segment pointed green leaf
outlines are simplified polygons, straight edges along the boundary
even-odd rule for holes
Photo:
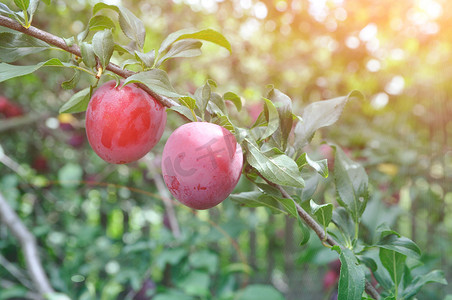
[[[91,88],[85,88],[72,96],[64,105],[60,108],[59,113],[74,113],[86,111],[90,99],[91,93]]]
[[[211,97],[209,102],[208,103],[207,109],[209,112],[210,113],[214,115],[227,115],[226,108],[223,98],[218,94],[216,93],[211,93]]]
[[[63,89],[73,89],[77,84],[79,80],[80,76],[80,71],[76,69],[75,70],[74,74],[72,78],[68,80],[63,82],[61,85]]]
[[[258,207],[262,206],[266,207],[270,209],[276,213],[281,213],[288,214],[283,210],[282,210],[277,200],[274,198],[257,191],[250,192],[244,192],[236,194],[232,194],[229,196],[231,200],[243,206],[250,207]]]
[[[257,145],[251,142],[247,139],[245,139],[244,147],[246,148],[246,156],[249,163],[254,168],[263,176],[271,182],[285,186],[290,186],[302,188],[304,187],[304,181],[295,162],[289,157],[283,154],[275,155],[268,157],[261,152],[257,146]]]
[[[359,92],[353,91],[346,96],[345,96],[332,99],[314,102],[310,104],[304,109],[302,117],[303,122],[298,122],[295,128],[295,145],[298,149],[306,146],[313,136],[316,130],[323,127],[329,126],[335,123],[339,118],[345,105],[350,98],[357,96],[362,96]]]
[[[32,18],[36,11],[39,5],[40,0],[30,0],[29,7],[28,5],[27,11],[30,16],[30,20]]]
[[[97,14],[101,9],[109,9],[113,10],[118,13],[119,13],[119,9],[118,7],[114,5],[110,5],[100,2],[96,4],[95,4],[93,8],[93,15]]]
[[[273,134],[279,127],[279,115],[277,110],[273,102],[268,99],[264,98],[265,104],[264,109],[265,107],[265,114],[267,122],[267,127],[260,139],[265,139]]]
[[[235,128],[230,119],[225,115],[221,115],[212,120],[211,122],[223,127],[230,131],[234,134],[235,132]]]
[[[3,3],[0,3],[0,14],[8,16],[15,16],[16,14],[15,12],[11,10],[8,6]]]
[[[382,248],[380,248],[379,255],[382,264],[389,273],[391,279],[395,286],[399,285],[402,277],[405,264],[406,256],[395,251]]]
[[[305,186],[302,191],[301,198],[301,202],[309,201],[311,199],[317,188],[319,183],[319,177],[316,172],[315,174],[309,178],[305,181]]]
[[[96,58],[93,47],[92,45],[85,42],[80,43],[80,47],[82,58],[83,63],[89,68],[92,68],[96,66]]]
[[[135,57],[144,64],[147,68],[151,68],[153,66],[155,58],[155,52],[156,51],[152,50],[146,53],[135,51]]]
[[[292,100],[286,95],[277,89],[271,89],[268,94],[268,98],[274,103],[277,109],[279,116],[279,129],[276,135],[274,135],[278,142],[281,146],[284,151],[287,146],[288,137],[292,129],[293,120],[292,111]]]
[[[445,285],[447,285],[447,280],[445,279],[444,272],[439,270],[435,270],[423,275],[418,275],[412,280],[411,284],[406,287],[403,292],[403,298],[405,299],[409,299],[417,294],[422,287],[428,283],[437,283]]]
[[[196,100],[194,98],[187,96],[182,96],[184,97],[180,97],[179,100],[181,104],[193,110],[196,108]]]
[[[94,15],[89,21],[89,30],[94,31],[96,31],[108,29],[114,29],[115,27],[115,23],[108,17],[101,15]]]
[[[96,32],[92,39],[92,43],[94,52],[99,59],[99,61],[103,68],[107,66],[110,60],[114,50],[114,45],[113,36],[111,30],[106,29],[106,30]]]
[[[342,207],[337,207],[335,210],[334,208],[332,220],[334,224],[344,232],[350,238],[354,236],[354,223],[352,219],[346,209]]]
[[[405,237],[400,237],[394,234],[392,234],[384,237],[380,240],[376,246],[387,249],[388,250],[392,250],[404,255],[418,259],[420,258],[421,252],[420,248],[411,240]]]
[[[333,206],[331,203],[319,205],[317,204],[312,200],[310,202],[311,209],[316,219],[323,227],[327,227],[330,222],[332,218],[333,210]]]
[[[14,2],[20,10],[24,11],[28,9],[29,4],[29,0],[14,0]]]
[[[193,122],[194,122],[198,121],[193,117],[193,115],[188,107],[182,106],[173,106],[169,108],[166,110],[171,110],[176,112],[184,116],[188,119]]]
[[[184,96],[177,93],[173,87],[170,82],[167,74],[165,71],[158,69],[153,69],[148,71],[144,72],[137,73],[129,77],[124,81],[124,85],[131,83],[141,83],[145,85],[150,89],[158,94],[168,97],[179,97]]]
[[[118,5],[119,13],[119,23],[121,28],[126,36],[132,40],[136,42],[140,49],[142,49],[144,45],[145,37],[146,34],[145,29],[143,22],[139,19],[130,11],[126,8]]]
[[[156,65],[158,67],[167,60],[171,58],[186,57],[193,57],[198,56],[202,53],[200,49],[202,45],[201,41],[187,39],[189,40],[181,40],[174,43],[166,54],[160,58]]]
[[[304,167],[307,164],[317,171],[317,173],[321,175],[322,177],[327,178],[329,174],[328,168],[327,159],[323,159],[318,161],[314,161],[310,159],[307,153],[302,153],[296,162],[300,169]]]
[[[310,234],[311,234],[310,230],[301,220],[301,218],[298,218],[298,222],[300,230],[302,235],[301,240],[299,243],[300,246],[307,244],[310,238]]]
[[[49,48],[48,44],[42,41],[27,35],[20,33],[15,34],[8,32],[2,32],[0,35],[0,60],[7,63],[12,62],[23,56],[39,52],[45,50]]]
[[[204,86],[200,87],[195,91],[195,95],[194,96],[196,100],[196,103],[200,111],[202,119],[204,120],[204,116],[209,100],[210,102],[211,96],[211,87],[209,81],[207,81]]]
[[[58,66],[62,67],[64,66],[68,66],[68,64],[63,64],[60,60],[56,58],[49,59],[50,60],[36,64],[37,65],[21,66],[13,65],[5,63],[0,63],[0,82],[13,78],[23,76],[32,73],[40,68],[44,66]]]
[[[363,167],[346,156],[346,155],[338,146],[332,146],[335,150],[334,178],[336,187],[337,197],[339,204],[348,210],[355,221],[359,220],[367,204],[369,198],[368,189],[368,177]]]
[[[231,52],[231,45],[223,35],[218,32],[211,29],[202,30],[190,29],[183,29],[176,32],[170,34],[162,43],[158,52],[159,55],[168,49],[170,45],[179,40],[188,39],[195,39],[208,41],[214,43],[227,49]]]
[[[238,109],[236,110],[240,112],[242,108],[242,102],[240,97],[234,93],[232,92],[226,92],[223,96],[223,98],[226,102],[226,100],[231,101],[236,107]]]
[[[357,260],[353,252],[346,248],[341,251],[340,258],[341,263],[339,283],[338,292],[338,299],[357,300],[361,300],[365,285],[365,275],[362,269],[358,264]]]

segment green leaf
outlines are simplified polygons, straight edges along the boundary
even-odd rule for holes
[[[211,98],[211,87],[209,81],[207,81],[204,86],[198,88],[195,92],[194,97],[196,100],[197,105],[201,114],[202,119],[204,120],[205,111],[209,102]]]
[[[118,7],[114,5],[110,5],[100,2],[96,4],[95,4],[93,8],[93,15],[97,14],[101,9],[109,9],[113,10],[118,13],[119,13],[119,9]]]
[[[88,23],[89,30],[94,31],[96,31],[108,29],[114,29],[115,27],[115,23],[108,17],[101,15],[95,15],[97,16],[93,16],[89,21],[89,25]]]
[[[246,148],[246,156],[249,163],[254,168],[263,176],[270,181],[274,183],[286,186],[291,186],[300,188],[304,188],[304,181],[295,162],[291,158],[284,154],[274,155],[268,157],[261,152],[257,146],[257,145],[251,142],[247,139],[245,139],[244,147]]]
[[[243,289],[238,292],[236,300],[254,300],[258,299],[261,300],[285,300],[282,294],[272,286],[259,284],[252,284]]]
[[[291,199],[283,198],[279,198],[276,200],[281,203],[285,210],[286,211],[293,217],[297,218],[299,217],[297,209],[295,204],[293,200]]]
[[[230,131],[234,134],[235,132],[235,128],[230,119],[225,115],[221,115],[212,120],[211,121],[211,122],[223,127]]]
[[[236,106],[237,110],[238,111],[240,112],[242,108],[242,102],[240,97],[234,93],[232,92],[226,92],[225,94],[224,92],[223,98],[226,102],[226,100],[230,101]]]
[[[179,98],[179,102],[183,105],[193,110],[197,107],[196,104],[196,100],[193,98],[188,96],[184,96]]]
[[[126,8],[118,5],[119,13],[119,23],[121,28],[126,36],[132,40],[136,42],[140,49],[143,49],[146,34],[145,29],[143,22],[139,19],[130,11]]]
[[[346,96],[345,96],[332,99],[314,102],[308,105],[304,110],[302,116],[303,122],[298,122],[294,130],[295,136],[295,147],[299,149],[307,145],[312,138],[316,130],[323,127],[329,126],[335,123],[339,118],[345,105],[350,98],[357,96],[362,96],[359,92],[353,91]]]
[[[21,33],[16,34],[8,32],[2,32],[0,35],[0,60],[3,62],[13,62],[19,58],[27,55],[40,52],[49,48],[48,44],[42,41]]]
[[[24,11],[28,9],[29,4],[29,0],[14,0],[14,2],[20,10]]]
[[[218,115],[222,116],[227,114],[226,109],[226,107],[223,99],[219,94],[215,93],[211,93],[210,101],[208,103],[207,110],[213,115]]]
[[[94,52],[99,59],[101,66],[105,69],[109,62],[113,53],[114,49],[114,45],[113,36],[111,30],[105,30],[96,32],[92,39],[92,43]]]
[[[376,246],[389,250],[392,250],[404,255],[415,258],[416,259],[420,259],[421,251],[417,245],[411,240],[405,237],[400,237],[394,234],[383,237]]]
[[[292,129],[293,120],[292,111],[292,102],[290,98],[286,95],[277,89],[271,89],[268,94],[268,98],[274,103],[277,109],[279,116],[279,130],[275,136],[277,139],[283,150],[285,150],[287,146],[288,137]]]
[[[74,94],[61,108],[60,107],[59,113],[73,113],[86,111],[91,95],[91,88],[86,88]]]
[[[362,268],[358,264],[357,260],[353,252],[346,248],[341,251],[340,258],[341,263],[339,283],[338,292],[338,299],[357,300],[361,300],[365,285],[365,275]]]
[[[422,287],[428,283],[437,283],[445,285],[447,285],[447,280],[445,279],[444,272],[439,270],[436,270],[432,271],[427,274],[421,275],[417,275],[411,282],[411,284],[406,287],[403,292],[403,298],[405,299],[409,299],[417,294]],[[451,300],[452,300],[452,296],[450,296]],[[446,296],[445,300],[448,298]]]
[[[147,68],[151,68],[153,66],[155,58],[155,52],[156,51],[152,50],[146,53],[135,51],[135,57],[144,64]]]
[[[93,47],[92,45],[85,42],[80,43],[80,47],[82,58],[83,63],[89,68],[92,68],[96,66],[96,59]]]
[[[139,47],[141,49],[143,48],[146,34],[145,29],[143,22],[139,19],[131,12],[127,8],[120,6],[110,5],[103,3],[97,3],[93,8],[93,16],[102,9],[109,9],[113,10],[119,14],[119,22],[121,29],[127,37],[134,41]]]
[[[275,106],[271,100],[264,98],[265,104],[264,108],[266,120],[267,120],[267,127],[260,139],[265,139],[273,134],[279,127],[279,115],[277,110]]]
[[[0,82],[13,78],[22,76],[27,75],[34,72],[40,68],[44,66],[57,66],[61,67],[66,66],[71,67],[67,64],[63,64],[60,60],[56,58],[49,59],[50,60],[36,64],[37,65],[21,66],[13,65],[5,63],[0,63]]]
[[[167,60],[171,58],[186,57],[193,57],[198,56],[202,53],[200,49],[202,45],[201,41],[193,40],[181,40],[174,43],[166,54],[160,58],[156,64],[156,67],[158,67]]]
[[[9,8],[8,6],[3,3],[0,3],[0,14],[2,14],[8,16],[16,16],[16,13]]]
[[[332,220],[334,224],[344,232],[349,237],[353,237],[354,235],[354,223],[352,219],[346,209],[342,207],[337,207],[333,212]]]
[[[211,29],[200,30],[192,29],[183,29],[176,32],[169,34],[167,38],[163,41],[158,52],[159,55],[169,48],[170,45],[179,40],[188,39],[195,39],[208,41],[214,43],[227,49],[231,52],[231,45],[223,35],[218,32]]]
[[[310,239],[310,230],[301,220],[301,218],[297,218],[298,220],[299,227],[301,231],[301,240],[299,243],[300,246],[307,244]]]
[[[131,83],[141,83],[145,85],[150,89],[158,94],[168,97],[178,97],[184,96],[178,93],[173,87],[170,82],[167,74],[165,71],[158,69],[153,69],[148,71],[144,72],[137,73],[129,77],[124,81],[124,85]]]
[[[397,232],[391,229],[387,223],[381,223],[376,229],[376,231],[381,233],[380,238],[382,238],[388,235],[392,235],[393,234],[399,236],[397,237],[401,237],[401,235]]]
[[[327,159],[323,159],[318,161],[314,161],[310,159],[307,153],[302,153],[296,162],[300,169],[304,167],[307,164],[317,171],[317,173],[321,175],[322,177],[327,178],[329,174],[328,168]]]
[[[194,117],[189,108],[185,106],[173,106],[169,108],[166,110],[171,110],[184,116],[188,119],[193,122],[195,122],[197,121]]]
[[[333,206],[331,203],[319,205],[317,204],[312,200],[310,202],[311,209],[313,214],[316,219],[322,226],[326,228],[330,222],[332,218],[333,212]]]
[[[257,191],[253,191],[251,192],[244,192],[236,194],[230,194],[230,199],[239,204],[248,207],[258,207],[263,206],[268,208],[276,213],[282,213],[286,214],[285,210],[282,210],[277,200],[273,197],[262,193]]]
[[[303,188],[301,196],[300,201],[303,202],[311,200],[312,197],[316,190],[319,183],[319,177],[316,172],[314,175],[309,178],[305,181],[305,187]]]
[[[395,287],[398,287],[402,277],[405,264],[406,256],[395,251],[389,250],[380,247],[379,256],[382,264],[388,272]],[[399,295],[394,295],[397,296]]]
[[[339,204],[348,210],[355,221],[358,221],[366,206],[369,198],[368,189],[368,177],[364,169],[360,164],[353,161],[345,155],[345,154],[338,146],[332,146],[335,150],[334,178],[336,187],[337,197]]]
[[[30,22],[38,7],[40,2],[40,0],[30,0],[29,7],[28,5],[27,11],[30,16]]]
[[[64,81],[61,85],[63,89],[73,89],[77,84],[79,80],[80,76],[80,71],[76,69],[75,70],[73,77],[70,80]]]

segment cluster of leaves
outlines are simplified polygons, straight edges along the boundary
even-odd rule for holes
[[[173,88],[166,72],[158,68],[167,60],[176,57],[192,57],[200,54],[201,40],[210,41],[230,50],[230,43],[219,33],[212,30],[183,30],[170,34],[161,44],[158,50],[144,52],[145,30],[143,23],[126,8],[98,3],[93,8],[93,16],[84,30],[76,36],[65,41],[68,46],[78,45],[82,57],[72,57],[67,63],[55,58],[30,66],[16,66],[9,63],[23,56],[50,48],[38,40],[8,30],[1,32],[0,59],[7,62],[0,64],[0,82],[15,77],[28,74],[44,66],[68,67],[75,70],[73,77],[62,84],[63,88],[72,89],[76,87],[82,70],[96,78],[95,83],[77,93],[61,108],[59,112],[81,112],[85,110],[92,92],[103,74],[111,75],[119,82],[119,77],[106,71],[111,59],[115,53],[122,58],[121,68],[138,67],[140,72],[132,73],[122,84],[140,83],[162,96],[178,99],[181,105],[170,108],[192,121],[202,120],[218,124],[230,130],[244,149],[246,157],[245,174],[256,186],[256,190],[230,196],[240,205],[252,207],[263,206],[276,213],[283,213],[298,219],[303,235],[302,244],[307,243],[309,238],[308,229],[300,217],[300,210],[309,213],[323,229],[325,236],[332,236],[338,244],[331,248],[339,253],[342,265],[339,286],[339,299],[361,299],[365,288],[365,281],[371,279],[371,273],[377,279],[382,295],[388,299],[408,299],[414,296],[425,283],[432,282],[446,283],[440,271],[433,271],[427,274],[413,275],[406,258],[419,259],[420,251],[415,243],[384,225],[380,227],[381,237],[375,244],[366,244],[359,238],[359,226],[369,198],[368,178],[363,167],[346,156],[339,146],[332,146],[335,151],[334,174],[338,207],[334,207],[333,203],[316,203],[311,199],[322,177],[329,177],[327,160],[312,160],[304,150],[318,129],[334,124],[339,118],[347,102],[356,95],[355,91],[346,96],[312,103],[305,108],[301,116],[297,116],[292,107],[292,100],[282,92],[272,87],[264,100],[264,109],[250,128],[241,126],[230,119],[227,100],[234,104],[237,110],[241,111],[241,98],[233,92],[227,92],[221,95],[213,91],[218,85],[210,79],[192,95],[179,93]],[[113,31],[117,25],[109,16],[98,14],[106,9],[117,14],[120,28],[131,43],[125,46],[115,42]],[[206,288],[207,274],[187,279],[192,286],[201,285]],[[3,5],[1,13],[10,16],[20,16],[16,13],[12,14]],[[284,196],[278,186],[282,186],[290,193],[291,199]],[[24,27],[29,26],[28,18],[24,17]],[[27,3],[19,8],[28,11]],[[171,263],[177,265],[180,260]]]

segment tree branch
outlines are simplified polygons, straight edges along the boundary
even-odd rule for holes
[[[80,49],[77,45],[68,46],[65,41],[61,38],[52,34],[32,26],[28,28],[23,27],[22,25],[14,20],[4,16],[0,16],[0,26],[3,26],[36,38],[47,43],[57,47],[65,51],[80,57],[82,56]],[[179,104],[173,100],[164,96],[158,94],[150,89],[146,86],[142,84],[137,85],[157,100],[163,105],[169,107],[175,106],[179,106]],[[106,68],[108,70],[124,78],[126,78],[136,73],[129,70],[123,69],[117,65],[112,63],[109,63]]]
[[[281,193],[284,198],[291,199],[295,205],[297,210],[298,214],[303,221],[314,231],[321,241],[326,241],[329,245],[334,246],[340,246],[332,237],[325,232],[323,227],[316,222],[291,196],[286,192],[282,186],[273,183],[265,178],[261,175],[262,178],[270,185],[278,189]],[[375,299],[381,298],[378,292],[373,286],[373,285],[366,280],[365,285],[365,289],[367,294]]]
[[[37,244],[35,238],[22,222],[18,216],[8,203],[2,194],[0,192],[0,219],[7,227],[11,232],[19,241],[23,250],[28,272],[33,283],[37,291],[43,298],[47,294],[53,293],[54,291],[51,286],[40,261],[37,248]]]

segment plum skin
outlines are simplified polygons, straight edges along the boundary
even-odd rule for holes
[[[162,155],[162,171],[165,183],[173,196],[183,204],[191,208],[201,210],[210,208],[217,205],[227,198],[237,184],[241,174],[243,163],[242,149],[231,132],[218,125],[204,122],[193,122],[182,125],[171,134],[166,143]]]
[[[117,164],[123,164],[138,160],[151,150],[159,141],[163,133],[166,123],[166,112],[164,106],[144,91],[133,84],[115,87],[116,81],[109,81],[104,84],[95,91],[92,96],[88,105],[86,113],[86,132],[89,143],[98,156],[107,162]]]

